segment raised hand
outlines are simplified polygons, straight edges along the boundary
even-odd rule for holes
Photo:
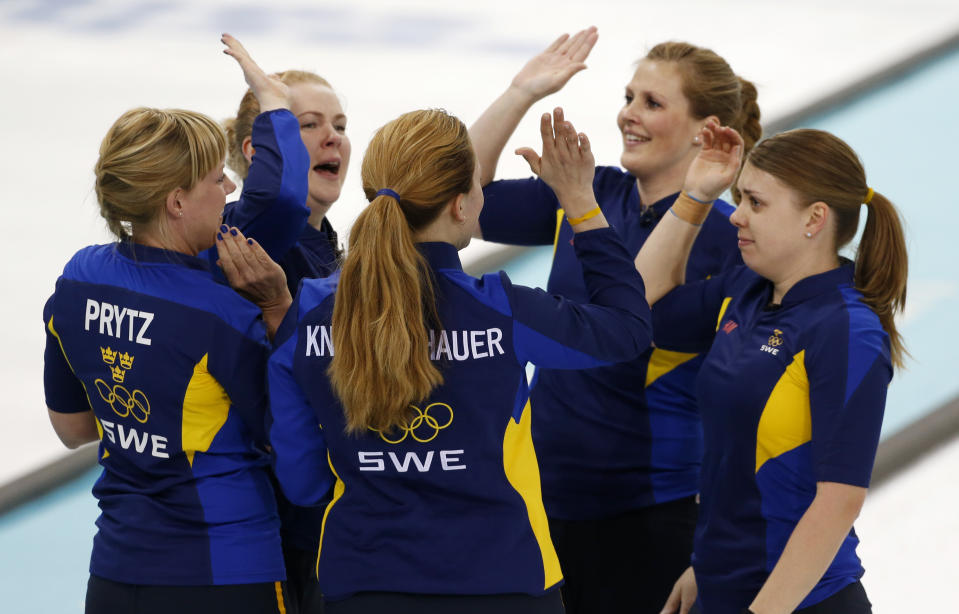
[[[702,142],[700,150],[687,172],[683,187],[684,191],[695,199],[705,202],[710,202],[718,198],[734,182],[742,160],[743,146],[743,139],[734,129],[720,125],[714,121],[708,121],[699,135]]]
[[[561,89],[574,74],[586,68],[584,61],[590,53],[598,38],[597,27],[591,27],[580,31],[571,37],[567,34],[563,34],[541,53],[530,59],[513,80],[511,86],[524,92],[536,100],[540,99]]]
[[[565,120],[562,108],[557,107],[552,114],[544,114],[541,119],[541,130],[543,153],[541,158],[532,148],[521,148],[516,150],[517,154],[523,156],[533,172],[546,182],[553,190],[569,218],[580,217],[597,206],[592,184],[595,170],[595,162],[590,147],[589,141],[585,134],[576,132],[572,124]]]
[[[276,76],[266,74],[255,62],[240,42],[230,34],[224,33],[221,37],[221,42],[227,47],[222,51],[236,60],[243,72],[245,81],[250,87],[258,101],[261,112],[277,109],[290,107],[289,96],[290,98],[289,87]]]

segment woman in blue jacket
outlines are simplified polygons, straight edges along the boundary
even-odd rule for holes
[[[532,428],[542,472],[544,501],[566,580],[563,592],[569,614],[653,614],[659,611],[676,576],[688,565],[697,513],[696,497],[703,445],[699,413],[691,388],[703,359],[701,354],[666,350],[658,344],[633,361],[570,373],[540,368],[531,398],[543,412]],[[593,191],[610,225],[615,228],[634,257],[679,193],[686,170],[698,152],[698,132],[710,118],[739,129],[750,147],[761,135],[755,86],[736,75],[724,59],[711,50],[680,42],[665,42],[654,46],[636,64],[616,120],[622,139],[621,166],[596,166]],[[549,185],[538,178],[494,180],[497,159],[516,126],[533,104],[560,88],[579,70],[596,40],[596,29],[561,38],[527,64],[470,129],[481,165],[486,206],[480,219],[481,238],[500,243],[555,246],[546,290],[578,302],[588,294],[580,266],[569,243],[573,234]],[[717,200],[687,261],[686,280],[706,279],[741,263],[732,226],[727,221],[732,205]]]
[[[264,376],[268,354],[268,331],[274,331],[291,301],[284,284],[265,284],[263,275],[246,288],[259,307],[218,281],[206,254],[226,229],[221,223],[226,198],[236,187],[224,173],[225,133],[211,118],[190,111],[140,108],[123,113],[104,137],[96,167],[96,191],[101,213],[119,242],[83,248],[68,262],[44,311],[47,340],[44,371],[46,399],[53,428],[69,448],[100,439],[99,460],[104,470],[93,489],[101,510],[91,558],[86,605],[87,613],[285,612],[279,524],[268,472],[263,425],[267,398]],[[247,79],[259,83],[253,62],[242,61]],[[265,253],[254,243],[251,247],[265,260]]]
[[[542,504],[538,469],[531,434],[532,417],[525,366],[530,362],[563,369],[590,368],[634,358],[649,345],[650,328],[642,281],[622,244],[597,205],[591,187],[593,161],[585,135],[577,135],[569,123],[543,117],[543,158],[526,150],[531,166],[556,192],[575,231],[574,247],[590,291],[588,301],[581,304],[511,283],[503,272],[475,279],[464,274],[456,251],[468,244],[483,205],[479,166],[464,124],[441,110],[411,112],[385,125],[374,135],[363,161],[364,191],[371,202],[352,228],[349,252],[339,277],[305,281],[282,327],[269,368],[272,421],[268,434],[275,453],[275,470],[288,497],[300,505],[321,501],[332,482],[335,494],[326,512],[318,560],[328,612],[562,612],[558,587],[562,578]]]
[[[907,256],[900,217],[891,202],[867,185],[864,168],[852,148],[832,134],[816,130],[792,130],[762,141],[747,157],[737,183],[743,199],[731,217],[745,265],[708,280],[673,288],[682,282],[681,264],[713,200],[734,181],[742,150],[736,132],[710,124],[704,132],[705,146],[687,176],[683,194],[641,250],[636,262],[647,279],[648,297],[669,334],[656,343],[682,351],[709,351],[695,386],[702,413],[705,444],[699,516],[691,568],[679,579],[663,612],[688,612],[696,598],[702,614],[788,614],[865,614],[872,610],[859,579],[864,571],[855,550],[859,541],[852,526],[864,502],[879,438],[888,384],[905,351],[894,317],[905,307]],[[854,263],[837,254],[855,236],[864,204],[867,218]]]
[[[264,244],[264,235],[276,238],[264,248],[282,268],[291,294],[295,294],[301,279],[327,277],[339,267],[341,256],[337,234],[326,214],[340,195],[350,162],[351,144],[347,132],[347,117],[336,93],[325,79],[309,71],[289,70],[273,75],[288,91],[289,111],[284,119],[284,130],[296,129],[289,137],[306,147],[310,163],[296,167],[296,172],[306,174],[308,190],[301,201],[280,206],[251,206],[244,201],[226,209],[225,222],[238,227]],[[322,612],[322,604],[315,563],[324,506],[301,507],[290,504],[277,489],[290,606],[305,612]],[[280,168],[264,168],[264,149],[272,160],[272,142],[264,137],[264,127],[269,116],[252,86],[242,97],[235,117],[225,122],[229,148],[228,165],[243,181],[244,191],[271,195],[270,185],[281,185],[284,174]],[[266,183],[261,178],[265,170],[272,170]]]

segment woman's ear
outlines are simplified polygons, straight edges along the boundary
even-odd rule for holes
[[[824,202],[818,201],[813,203],[807,208],[808,214],[804,230],[807,237],[812,237],[823,231],[827,224],[831,213],[829,206]]]
[[[455,222],[462,224],[466,223],[467,219],[465,208],[465,204],[466,194],[459,194],[449,202],[450,212]]]
[[[252,145],[252,138],[249,136],[243,139],[241,146],[242,151],[244,156],[248,163],[252,163],[252,158],[255,152],[255,149]]]
[[[182,217],[183,213],[182,203],[180,202],[180,198],[183,192],[182,188],[175,188],[169,192],[166,198],[166,210],[169,216],[176,218]]]

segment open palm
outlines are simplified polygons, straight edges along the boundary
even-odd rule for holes
[[[597,28],[591,27],[580,31],[571,37],[567,33],[560,36],[544,51],[531,59],[513,79],[512,85],[538,99],[555,92],[562,88],[574,74],[586,68],[585,60],[598,39]]]
[[[736,130],[713,122],[707,122],[700,134],[702,147],[687,172],[683,189],[694,198],[705,201],[713,201],[730,187],[735,179],[741,163],[743,148],[743,139]]]

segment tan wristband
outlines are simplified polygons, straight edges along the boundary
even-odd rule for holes
[[[698,226],[702,225],[709,213],[712,207],[712,203],[703,203],[695,200],[684,191],[682,191],[669,210],[677,217],[690,224]]]

